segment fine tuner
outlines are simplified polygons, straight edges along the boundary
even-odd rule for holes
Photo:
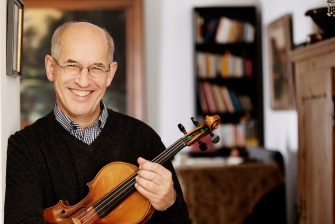
[[[214,134],[213,134],[211,130],[208,130],[208,132],[211,137],[211,142],[215,144],[219,142],[220,138],[218,135]],[[199,139],[196,139],[199,145],[200,150],[202,151],[206,151],[208,147],[207,144],[203,142],[198,138]],[[187,133],[183,125],[182,124],[178,124],[178,129],[179,127],[180,131],[186,135],[187,135]],[[196,127],[200,127],[200,124],[193,118],[195,117],[191,117],[191,119],[193,123]]]

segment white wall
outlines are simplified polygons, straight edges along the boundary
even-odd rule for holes
[[[263,31],[264,112],[265,147],[278,150],[283,154],[285,163],[288,223],[295,224],[297,219],[294,207],[296,201],[297,173],[297,152],[298,146],[297,123],[297,116],[296,111],[273,111],[269,104],[269,95],[266,36],[266,25],[286,13],[291,13],[293,20],[293,41],[296,45],[305,41],[307,35],[313,32],[314,26],[311,19],[303,14],[309,9],[326,6],[326,0],[262,0],[256,1],[232,0],[144,0],[145,42],[147,87],[147,100],[148,122],[161,136],[163,141],[167,146],[171,144],[182,135],[177,128],[177,123],[183,123],[187,130],[194,128],[189,118],[195,115],[194,100],[194,86],[192,32],[192,7],[219,5],[257,4],[261,6]]]
[[[1,29],[0,36],[0,98],[0,127],[1,129],[0,134],[1,156],[0,164],[1,174],[1,186],[0,197],[2,202],[0,205],[1,212],[0,217],[1,223],[3,223],[3,207],[5,187],[5,178],[6,158],[7,140],[10,134],[14,133],[15,130],[19,130],[20,124],[20,96],[19,79],[11,77],[6,75],[6,26],[7,0],[0,0],[0,25]]]

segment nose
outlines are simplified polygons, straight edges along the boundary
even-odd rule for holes
[[[85,88],[83,87],[88,87],[91,83],[90,75],[87,67],[83,67],[80,73],[76,77],[75,81],[79,86]]]

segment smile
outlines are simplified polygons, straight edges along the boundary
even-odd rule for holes
[[[81,91],[72,89],[72,91],[75,95],[83,97],[86,96],[92,92],[90,91]]]

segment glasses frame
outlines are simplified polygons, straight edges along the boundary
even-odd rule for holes
[[[80,64],[76,64],[80,67],[80,70],[78,74],[74,75],[69,75],[65,70],[65,69],[67,65],[63,65],[62,67],[54,57],[52,57],[53,59],[59,67],[63,69],[66,74],[70,76],[77,76],[81,73],[84,68],[87,68],[89,75],[94,78],[99,78],[103,77],[103,75],[99,76],[93,76],[90,72],[90,68],[95,65],[93,64],[87,67],[81,66]],[[105,70],[104,73],[105,74],[111,70],[109,69],[107,70]]]

